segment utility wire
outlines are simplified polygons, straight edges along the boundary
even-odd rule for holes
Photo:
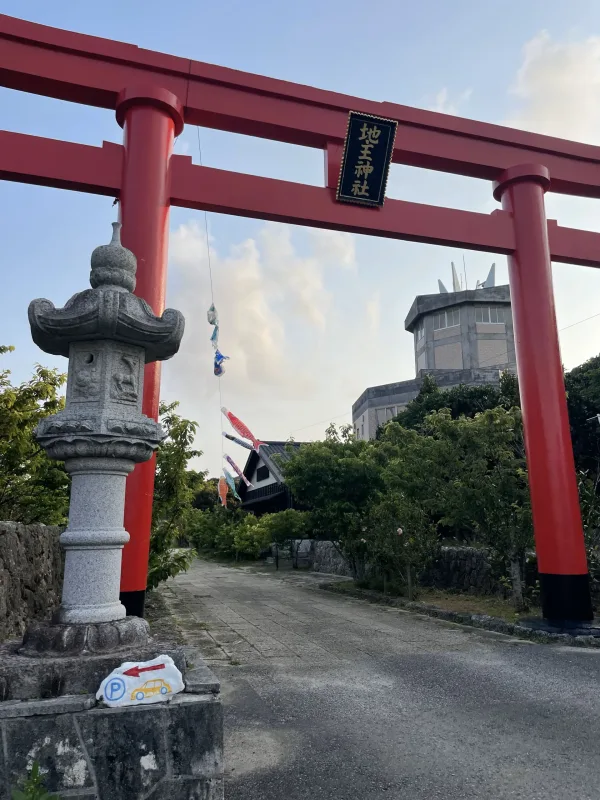
[[[600,312],[589,317],[582,319],[563,327],[559,329],[559,333],[583,323],[600,316]],[[499,353],[495,355],[479,363],[479,367],[489,363],[493,363],[497,357],[499,357],[503,354]]]
[[[290,431],[290,434],[296,433],[300,431],[305,430],[309,428],[314,427],[320,424],[323,424],[327,422],[331,422],[342,417],[348,416],[352,412],[347,412],[333,417],[329,417],[323,420],[302,427],[294,430]]]

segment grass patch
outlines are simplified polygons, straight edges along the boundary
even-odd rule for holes
[[[184,636],[175,619],[171,613],[164,599],[158,590],[147,591],[145,606],[145,617],[150,626],[152,636],[164,641],[175,644],[181,644],[185,643]]]
[[[469,594],[453,593],[439,589],[421,588],[416,601],[436,606],[445,610],[471,614],[483,614],[498,618],[515,624],[523,617],[540,616],[540,609],[533,608],[526,612],[517,613],[509,600],[494,596],[485,596]]]
[[[437,607],[444,611],[470,615],[485,615],[499,619],[509,623],[518,623],[522,618],[541,617],[541,608],[532,608],[524,612],[516,613],[510,600],[495,596],[491,596],[452,592],[444,590],[424,587],[420,587],[414,603]],[[382,591],[373,589],[365,589],[351,580],[343,580],[330,585],[334,591],[351,594],[361,590],[365,591],[365,596],[370,595],[373,600],[380,598],[382,602],[394,605],[394,600],[398,599],[398,604],[403,605],[408,602],[408,598],[396,592],[383,593]]]

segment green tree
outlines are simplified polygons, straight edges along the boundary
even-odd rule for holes
[[[355,437],[353,425],[348,423],[338,426],[335,425],[335,423],[331,423],[326,430],[325,435],[325,440],[334,443],[347,443],[354,441]]]
[[[287,509],[280,512],[262,515],[259,520],[261,527],[265,530],[268,542],[285,545],[293,541],[312,538],[313,532],[312,516],[309,512],[292,509]]]
[[[285,480],[294,497],[302,507],[310,511],[314,534],[318,538],[331,540],[337,545],[348,560],[356,577],[364,576],[366,550],[363,543],[370,507],[378,500],[383,487],[381,466],[370,456],[374,444],[362,441],[354,441],[351,435],[339,434],[331,428],[325,441],[307,444],[294,453],[285,466]]]
[[[60,525],[66,523],[70,481],[62,463],[49,459],[34,438],[33,433],[37,425],[43,418],[58,412],[64,405],[64,399],[59,393],[65,382],[65,376],[54,370],[37,365],[31,379],[16,386],[12,385],[8,368],[0,371],[0,519],[17,521],[28,524],[37,522]],[[12,347],[0,346],[0,356],[13,351]]]
[[[371,509],[365,543],[367,547],[369,561],[377,570],[382,579],[384,593],[390,584],[399,583],[403,594],[407,594],[409,600],[413,600],[418,592],[418,581],[422,573],[435,558],[439,551],[439,540],[435,527],[421,506],[400,494],[388,494]]]
[[[199,552],[214,553],[234,559],[256,558],[270,543],[270,528],[263,522],[264,518],[259,519],[254,516],[235,507],[225,509],[216,505],[213,509],[196,510],[190,519],[189,537]]]
[[[394,419],[404,427],[419,430],[428,414],[446,407],[450,410],[452,419],[456,419],[461,416],[472,417],[486,410],[498,407],[509,408],[520,405],[517,378],[511,372],[503,372],[498,386],[487,384],[475,386],[460,385],[447,390],[440,389],[431,375],[425,375],[419,395],[412,401]]]
[[[195,510],[193,504],[204,483],[206,473],[188,470],[190,460],[203,454],[192,447],[198,424],[177,414],[178,402],[167,404],[160,404],[160,419],[167,435],[158,448],[153,503],[153,512],[148,579],[148,588],[154,588],[161,582],[187,569],[196,554],[193,550],[176,547],[187,540],[192,516]]]
[[[233,547],[235,558],[247,558],[256,559],[260,553],[270,544],[270,537],[268,528],[261,524],[261,520],[253,515],[246,513],[234,527]]]
[[[578,470],[592,474],[596,473],[600,464],[600,425],[595,418],[600,412],[600,356],[596,356],[565,374],[565,383],[573,449]]]
[[[596,474],[590,474],[581,470],[578,474],[578,483],[580,502],[590,578],[592,592],[596,598],[600,593],[600,494],[599,490],[600,480],[600,469],[597,469]]]
[[[196,490],[196,494],[193,503],[194,508],[201,510],[208,510],[220,507],[220,502],[218,498],[218,478],[209,478],[200,483]]]
[[[236,509],[224,508],[218,504],[213,507],[204,509],[199,509],[191,516],[188,531],[188,536],[195,549],[199,552],[215,552],[230,556],[233,552],[233,541],[234,537],[233,526],[242,513]]]
[[[452,475],[449,465],[454,457],[451,441],[444,437],[436,437],[402,427],[399,423],[391,422],[386,426],[381,439],[372,452],[372,457],[377,460],[381,468],[386,493],[404,497],[421,507],[436,526],[445,514],[446,504],[446,495]]]
[[[314,539],[312,515],[308,512],[291,508],[276,513],[266,514],[260,517],[260,527],[265,533],[265,542],[288,548],[291,555],[293,568],[298,568],[298,542],[307,539]]]
[[[471,530],[475,538],[489,547],[501,562],[510,578],[513,601],[518,610],[524,606],[523,585],[523,570],[526,551],[533,546],[533,532],[520,410],[497,408],[487,410],[471,419],[464,417],[453,420],[447,408],[431,415],[425,419],[425,429],[432,437],[445,440],[451,445],[447,451],[448,489],[444,496],[445,514],[443,521]]]

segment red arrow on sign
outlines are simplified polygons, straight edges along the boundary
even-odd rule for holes
[[[146,672],[160,670],[165,668],[165,664],[159,664],[146,667],[140,667],[136,666],[125,671],[123,674],[128,676],[139,677],[141,673]]]

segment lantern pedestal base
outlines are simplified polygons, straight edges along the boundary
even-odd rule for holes
[[[32,656],[41,655],[56,655],[63,656],[85,654],[100,654],[120,651],[125,648],[135,648],[147,646],[150,640],[150,630],[147,622],[137,617],[127,617],[120,620],[98,623],[34,623],[27,629],[19,652],[24,655]]]

